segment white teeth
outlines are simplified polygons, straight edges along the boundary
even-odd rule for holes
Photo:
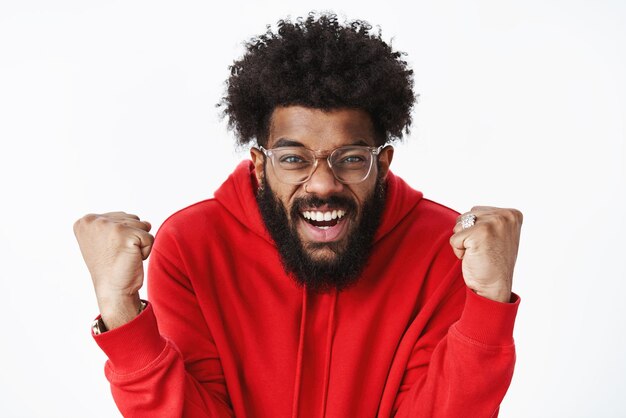
[[[333,210],[332,212],[330,211],[323,212],[319,211],[306,211],[302,212],[302,216],[306,219],[320,222],[323,221],[330,221],[334,219],[341,219],[345,215],[345,211],[341,210]]]

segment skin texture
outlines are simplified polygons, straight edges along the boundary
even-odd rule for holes
[[[310,149],[323,152],[332,150],[338,147],[363,142],[370,147],[376,145],[376,137],[370,117],[365,111],[353,109],[342,109],[327,111],[296,106],[275,108],[271,120],[267,148],[272,148],[283,139],[296,142]],[[259,183],[266,181],[289,214],[295,199],[313,195],[325,200],[336,195],[355,201],[357,209],[357,213],[348,213],[345,220],[347,226],[339,240],[340,245],[346,241],[349,234],[353,231],[361,217],[361,209],[366,198],[372,194],[376,183],[376,176],[381,174],[383,181],[386,176],[393,156],[393,148],[389,147],[384,149],[378,159],[379,167],[374,166],[367,179],[357,184],[344,184],[336,180],[325,159],[321,159],[311,178],[305,184],[293,185],[280,182],[269,162],[264,171],[265,156],[257,149],[251,149],[251,155]],[[326,246],[313,248],[315,241],[308,236],[301,220],[289,218],[290,223],[297,223],[300,238],[312,259],[331,259],[338,254]],[[264,180],[264,172],[268,176]]]
[[[136,216],[122,211],[103,214],[89,214],[75,222],[74,231],[84,259],[91,275],[102,318],[108,330],[121,326],[136,317],[140,308],[139,292],[144,280],[143,262],[149,256],[154,238],[149,232],[152,225]],[[513,271],[516,259],[523,215],[517,210],[478,206],[471,210],[477,217],[475,225],[463,230],[458,222],[449,241],[455,253],[462,261],[463,274],[467,286],[480,295],[501,302],[510,302]],[[372,147],[377,143],[371,118],[365,111],[345,108],[328,111],[297,106],[275,108],[271,120],[267,148],[271,148],[281,140],[287,138],[311,149],[323,152],[361,140]],[[319,161],[317,169],[307,183],[300,185],[288,185],[279,181],[269,163],[267,170],[263,169],[264,155],[255,148],[250,151],[259,183],[265,180],[288,210],[295,199],[312,193],[323,199],[338,194],[356,202],[357,211],[347,215],[348,228],[338,241],[344,240],[360,219],[363,202],[372,192],[376,183],[376,176],[386,177],[394,152],[392,147],[387,147],[380,153],[378,166],[374,165],[368,178],[361,183],[348,185],[338,182],[324,159]],[[312,258],[331,259],[339,254],[323,245],[316,245],[305,232],[298,231],[304,246]]]
[[[344,290],[356,282],[369,256],[373,239],[381,219],[385,204],[385,182],[378,174],[386,176],[392,149],[385,150],[385,171],[374,168],[381,163],[378,157],[373,158],[370,172],[365,188],[362,183],[345,186],[332,176],[318,175],[319,170],[329,170],[326,157],[330,150],[316,150],[318,158],[313,177],[301,185],[285,184],[275,170],[273,164],[257,150],[252,151],[260,187],[257,192],[257,203],[266,227],[275,243],[285,270],[299,284],[312,291]],[[352,110],[336,110],[332,112],[301,108],[279,108],[271,130],[273,147],[285,146],[287,138],[290,146],[304,146],[309,143],[309,132],[320,132],[320,128],[329,129],[328,136],[347,143],[362,142],[367,146],[372,135],[369,129],[368,115],[363,112]],[[326,230],[317,228],[303,218],[303,211],[345,212],[346,216]],[[287,189],[290,193],[287,199],[283,194]],[[294,120],[300,122],[294,126]],[[324,184],[328,179],[332,183]],[[281,133],[287,132],[288,137]]]
[[[112,212],[103,214],[88,214],[74,223],[74,232],[79,244],[83,257],[91,275],[101,315],[107,329],[113,329],[130,321],[138,314],[141,304],[138,293],[143,283],[144,276],[143,261],[147,259],[150,253],[154,239],[150,232],[151,226],[149,222],[141,221],[138,216],[121,212]]]
[[[469,228],[463,229],[460,223],[461,215],[458,219],[453,231],[454,235],[450,239],[450,243],[457,257],[462,260],[462,270],[464,279],[468,287],[480,295],[496,301],[505,302],[510,302],[514,266],[516,261],[523,218],[522,213],[515,209],[506,209],[483,206],[474,206],[469,213],[473,213],[476,217],[475,224]]]

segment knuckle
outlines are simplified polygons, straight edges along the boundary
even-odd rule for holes
[[[74,222],[73,226],[73,230],[76,235],[84,226],[92,223],[97,217],[97,215],[93,214],[89,214],[85,215]]]
[[[515,217],[514,213],[512,209],[503,209],[501,213],[503,218],[507,219],[508,220],[513,220]]]
[[[491,236],[496,234],[496,232],[504,223],[502,219],[496,216],[491,222],[487,222],[477,225],[477,233],[482,237],[486,237]]]
[[[123,223],[114,223],[113,225],[113,229],[116,233],[121,234],[125,232],[127,228]]]
[[[92,222],[98,218],[98,215],[91,213],[89,214],[87,214],[80,219],[79,220],[79,221],[83,221],[87,223],[91,223]]]
[[[497,209],[496,207],[483,205],[477,205],[472,207],[471,212],[489,212]]]
[[[105,225],[109,223],[110,222],[109,218],[105,215],[94,215],[90,222],[93,223],[100,225]]]
[[[501,217],[498,217],[507,223],[521,223],[522,221],[523,216],[521,212],[519,210],[515,209],[503,209],[501,212]]]

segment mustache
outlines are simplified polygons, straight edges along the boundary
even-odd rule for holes
[[[323,198],[313,195],[294,200],[291,210],[292,214],[297,214],[304,209],[307,209],[319,207],[326,205],[331,208],[341,208],[350,211],[356,211],[357,205],[355,201],[346,197],[340,196],[331,196],[327,198]]]

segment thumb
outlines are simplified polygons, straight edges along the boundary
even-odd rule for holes
[[[142,248],[141,249],[142,259],[145,260],[149,257],[152,248],[152,244],[149,245],[140,247]]]
[[[135,233],[136,236],[139,240],[138,246],[139,246],[143,261],[147,259],[151,251],[153,245],[154,239],[153,235],[143,230],[136,230]]]
[[[453,251],[454,253],[457,257],[458,258],[462,260],[464,256],[465,252],[465,249],[459,249],[452,246]]]
[[[464,240],[456,234],[455,234],[451,236],[450,240],[450,244],[454,253],[459,259],[463,259],[466,249],[464,245]]]

